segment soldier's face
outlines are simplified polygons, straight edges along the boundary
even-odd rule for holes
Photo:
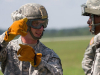
[[[40,38],[42,34],[44,29],[42,25],[40,29],[31,28],[31,30],[34,36],[39,38],[39,36]],[[32,25],[36,26],[41,23],[44,23],[44,21],[38,20],[37,22],[33,22]]]
[[[92,25],[92,19],[90,14],[88,21],[87,20],[87,24],[89,24],[89,29],[91,33]],[[96,24],[100,23],[100,16],[94,15],[94,24]],[[95,35],[99,33],[100,31],[100,25],[99,25],[95,27]]]
[[[87,23],[89,26],[89,31],[91,32],[92,27],[91,23],[92,25],[92,21],[90,17],[89,18],[87,22]]]

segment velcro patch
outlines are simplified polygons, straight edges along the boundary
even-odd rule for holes
[[[42,17],[42,19],[47,18],[48,18],[46,9],[42,6],[41,5],[40,10]]]

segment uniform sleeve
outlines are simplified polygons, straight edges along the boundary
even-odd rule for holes
[[[93,45],[89,45],[87,49],[85,50],[84,57],[82,61],[82,67],[86,75],[91,75],[90,72],[91,74],[91,69],[94,59],[95,53],[95,49],[96,49]]]
[[[2,62],[6,60],[7,54],[7,50],[6,45],[7,47],[8,42],[5,42],[4,39],[5,34],[4,32],[1,36],[0,34],[0,62]]]
[[[48,61],[42,60],[39,66],[37,67],[43,68],[41,67],[45,67],[48,71],[47,75],[49,75],[49,73],[53,75],[63,75],[63,71],[60,58],[56,57],[57,56],[52,56],[52,54],[49,56],[48,54],[45,59],[49,58]]]

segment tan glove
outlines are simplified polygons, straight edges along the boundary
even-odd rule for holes
[[[21,61],[29,61],[33,67],[36,67],[40,64],[42,55],[43,54],[39,53],[35,54],[35,52],[33,48],[27,45],[18,44],[20,45],[20,49],[18,50],[17,55],[21,55],[17,57],[19,58],[18,59]]]
[[[16,37],[18,35],[22,35],[23,36],[27,35],[27,28],[28,28],[26,24],[26,23],[28,19],[26,18],[13,22],[13,24],[9,27],[8,31],[5,32],[5,35],[4,40],[8,42],[14,39],[14,37]]]

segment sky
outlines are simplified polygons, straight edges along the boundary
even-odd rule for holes
[[[81,5],[87,2],[85,1],[87,0],[0,0],[0,29],[7,29],[11,26],[13,22],[11,18],[11,13],[15,11],[16,10],[17,10],[23,5],[27,3],[37,3],[43,5],[46,9],[48,13],[49,22],[48,23],[47,29],[67,29],[72,28],[83,27],[88,26],[87,23],[88,17],[84,16],[81,15]]]

